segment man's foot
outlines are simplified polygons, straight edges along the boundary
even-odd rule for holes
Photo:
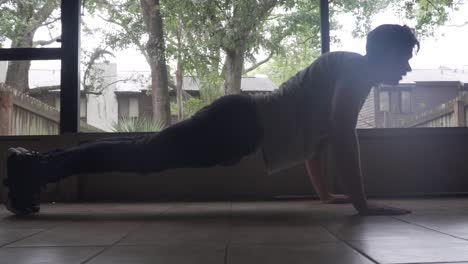
[[[8,149],[7,168],[7,174],[6,178],[3,182],[6,190],[5,191],[4,202],[7,209],[11,212],[17,215],[24,216],[31,215],[40,211],[40,204],[41,178],[39,174],[40,170],[41,155],[37,152],[32,151],[19,147]]]

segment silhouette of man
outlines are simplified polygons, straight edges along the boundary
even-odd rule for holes
[[[372,86],[382,83],[395,84],[411,69],[409,63],[416,45],[419,50],[419,43],[409,27],[397,25],[382,25],[368,33],[365,56],[349,52],[331,52],[323,55],[309,66],[288,80],[277,90],[271,94],[259,96],[233,95],[223,96],[185,120],[152,134],[100,140],[67,149],[44,153],[40,153],[19,147],[9,149],[7,176],[4,182],[7,190],[6,205],[8,210],[19,215],[29,215],[39,211],[39,197],[41,186],[74,174],[116,171],[145,173],[162,171],[173,168],[204,167],[235,164],[245,156],[258,150],[262,152],[266,167],[272,172],[298,164],[307,159],[311,180],[322,193],[324,186],[316,185],[321,178],[315,165],[321,144],[325,141],[330,143],[335,154],[337,170],[353,205],[361,215],[395,215],[409,213],[407,210],[372,204],[367,201],[363,186],[358,143],[355,129],[359,112]]]

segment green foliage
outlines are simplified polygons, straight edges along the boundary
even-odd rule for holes
[[[115,132],[154,132],[161,131],[164,127],[163,123],[154,122],[151,118],[143,117],[136,118],[128,117],[121,117],[118,122],[114,122],[112,126],[112,131]]]
[[[464,3],[464,0],[436,0],[438,1],[430,0],[412,0],[414,1],[407,0],[400,4],[405,13],[406,18],[411,19],[417,20],[416,27],[417,32],[421,35],[432,35],[436,27],[442,25],[447,22],[450,17],[450,12],[457,10],[460,5]]]
[[[187,118],[189,117],[208,104],[204,101],[200,99],[193,97],[188,98],[188,99],[183,101],[183,107],[184,117]],[[175,102],[171,103],[171,112],[176,113],[177,113],[177,105]]]
[[[319,50],[309,49],[302,49],[295,52],[291,52],[286,54],[282,54],[274,57],[268,62],[248,74],[252,76],[259,74],[265,75],[272,80],[275,85],[279,87],[283,83],[293,76],[298,72],[302,70],[311,64],[320,54]]]
[[[38,28],[45,26],[49,29],[49,33],[55,26],[54,22],[59,20],[58,9],[60,5],[60,0],[7,0],[5,1],[0,1],[0,43],[8,39],[12,42],[12,47],[32,47],[36,44],[26,40],[28,35],[33,37]]]
[[[390,10],[395,13],[400,15],[400,17],[408,22],[413,21],[418,35],[423,36],[431,35],[436,27],[444,24],[450,17],[450,13],[457,10],[459,6],[465,2],[464,0],[376,0],[372,1],[360,0],[344,0],[340,1],[334,1],[331,5],[333,11],[340,12],[351,12],[355,18],[355,28],[353,32],[354,36],[363,36],[370,31],[373,15],[385,10]]]

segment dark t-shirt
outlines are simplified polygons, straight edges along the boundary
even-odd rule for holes
[[[342,86],[346,89],[366,89],[370,85],[368,81],[367,64],[365,57],[357,53],[345,52],[331,52],[321,56],[316,61],[281,85],[279,89],[268,95],[256,96],[255,98],[258,108],[259,117],[263,130],[263,136],[262,151],[264,160],[270,173],[295,165],[315,157],[318,143],[326,136],[330,125],[333,94],[338,87]]]

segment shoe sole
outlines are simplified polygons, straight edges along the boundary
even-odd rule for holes
[[[4,186],[3,199],[6,209],[16,215],[21,216],[28,216],[33,214],[39,212],[39,210],[35,212],[33,211],[35,210],[30,210],[28,209],[29,212],[24,212],[16,210],[12,204],[12,203],[9,197],[10,190],[9,186],[5,185]],[[20,153],[26,149],[23,148],[18,147],[20,148],[9,148],[7,151],[7,161],[11,155],[15,155]],[[8,176],[9,174],[8,172],[5,180],[9,181],[8,180]]]

